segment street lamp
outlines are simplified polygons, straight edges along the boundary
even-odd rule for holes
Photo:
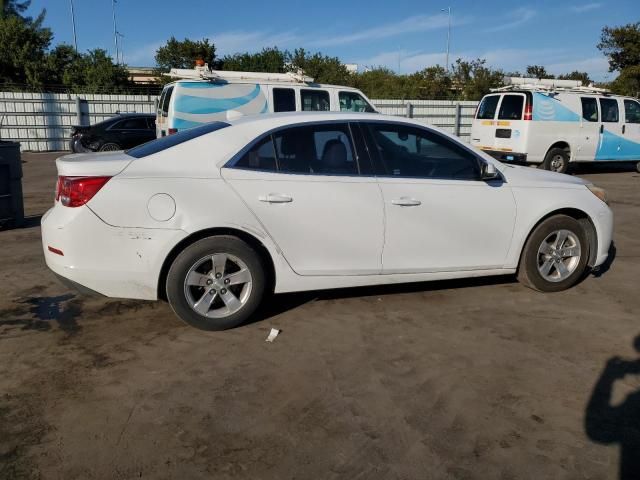
[[[441,9],[441,12],[445,12],[445,10],[448,14],[448,26],[447,37],[446,58],[446,71],[449,72],[449,61],[450,45],[451,23],[451,8],[450,6],[446,8],[448,9]]]
[[[77,54],[77,50],[78,52],[77,46],[76,27],[75,20],[74,7],[73,0],[70,0],[71,15],[73,31],[74,47]]]

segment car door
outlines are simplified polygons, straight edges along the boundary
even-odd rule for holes
[[[294,271],[301,275],[355,275],[380,273],[384,230],[382,196],[375,177],[361,175],[359,150],[355,149],[348,122],[323,123],[286,127],[263,137],[249,148],[247,152],[222,169],[222,174],[253,212],[279,248]]]
[[[599,116],[598,103],[597,99],[593,97],[580,97],[582,116],[580,122],[580,131],[577,143],[577,149],[575,157],[577,161],[593,161],[596,156],[596,152],[599,145],[600,133],[601,125]]]
[[[363,125],[376,168],[385,206],[385,242],[383,252],[383,273],[409,273],[503,268],[510,246],[516,215],[515,200],[508,185],[500,180],[480,181],[480,162],[474,153],[454,139],[429,129],[401,123],[376,122]]]
[[[124,149],[130,148],[144,143],[148,140],[149,134],[148,136],[149,128],[145,117],[132,117],[121,120],[110,127],[110,132],[113,137],[114,141]]]
[[[625,116],[623,128],[623,156],[625,160],[640,160],[640,104],[638,101],[631,99],[623,99]]]
[[[622,132],[622,128],[623,124],[620,120],[620,106],[617,98],[608,98],[600,97],[599,102],[601,118],[599,141],[596,153],[596,160],[622,160],[623,156],[621,148]]]

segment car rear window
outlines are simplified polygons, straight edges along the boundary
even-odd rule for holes
[[[500,95],[492,95],[484,97],[478,109],[477,115],[476,119],[494,119]]]
[[[499,111],[498,115],[498,119],[515,120],[519,120],[522,118],[522,114],[524,102],[524,95],[504,95],[502,101]]]
[[[198,137],[229,126],[229,124],[224,122],[212,122],[203,125],[184,130],[174,134],[156,139],[133,148],[129,149],[125,153],[136,158],[142,158],[159,152]]]

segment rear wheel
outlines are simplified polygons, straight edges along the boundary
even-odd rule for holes
[[[586,269],[589,255],[589,245],[587,236],[583,228],[577,220],[565,215],[557,215],[549,218],[536,227],[527,242],[522,253],[518,273],[518,280],[525,285],[538,291],[549,292],[561,291],[569,288],[579,281]]]
[[[177,316],[190,325],[203,330],[222,330],[235,327],[243,323],[255,312],[263,297],[265,289],[265,276],[264,269],[260,256],[245,242],[233,236],[216,236],[200,240],[189,246],[178,255],[171,266],[167,278],[166,289],[168,301]]]
[[[557,148],[550,149],[541,165],[545,169],[560,173],[566,173],[568,169],[569,163],[569,154],[563,149]]]
[[[109,142],[107,143],[106,143],[100,147],[99,151],[103,152],[106,151],[115,151],[122,150],[122,148],[118,144],[110,142]]]

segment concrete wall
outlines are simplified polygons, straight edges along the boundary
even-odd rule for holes
[[[0,92],[0,139],[20,141],[22,150],[42,151],[67,150],[72,125],[83,124],[94,124],[119,112],[153,113],[156,97],[152,95],[55,94],[46,93]],[[399,116],[411,116],[459,135],[463,139],[468,141],[471,127],[471,122],[477,102],[473,101],[413,100],[372,100],[381,113]]]

